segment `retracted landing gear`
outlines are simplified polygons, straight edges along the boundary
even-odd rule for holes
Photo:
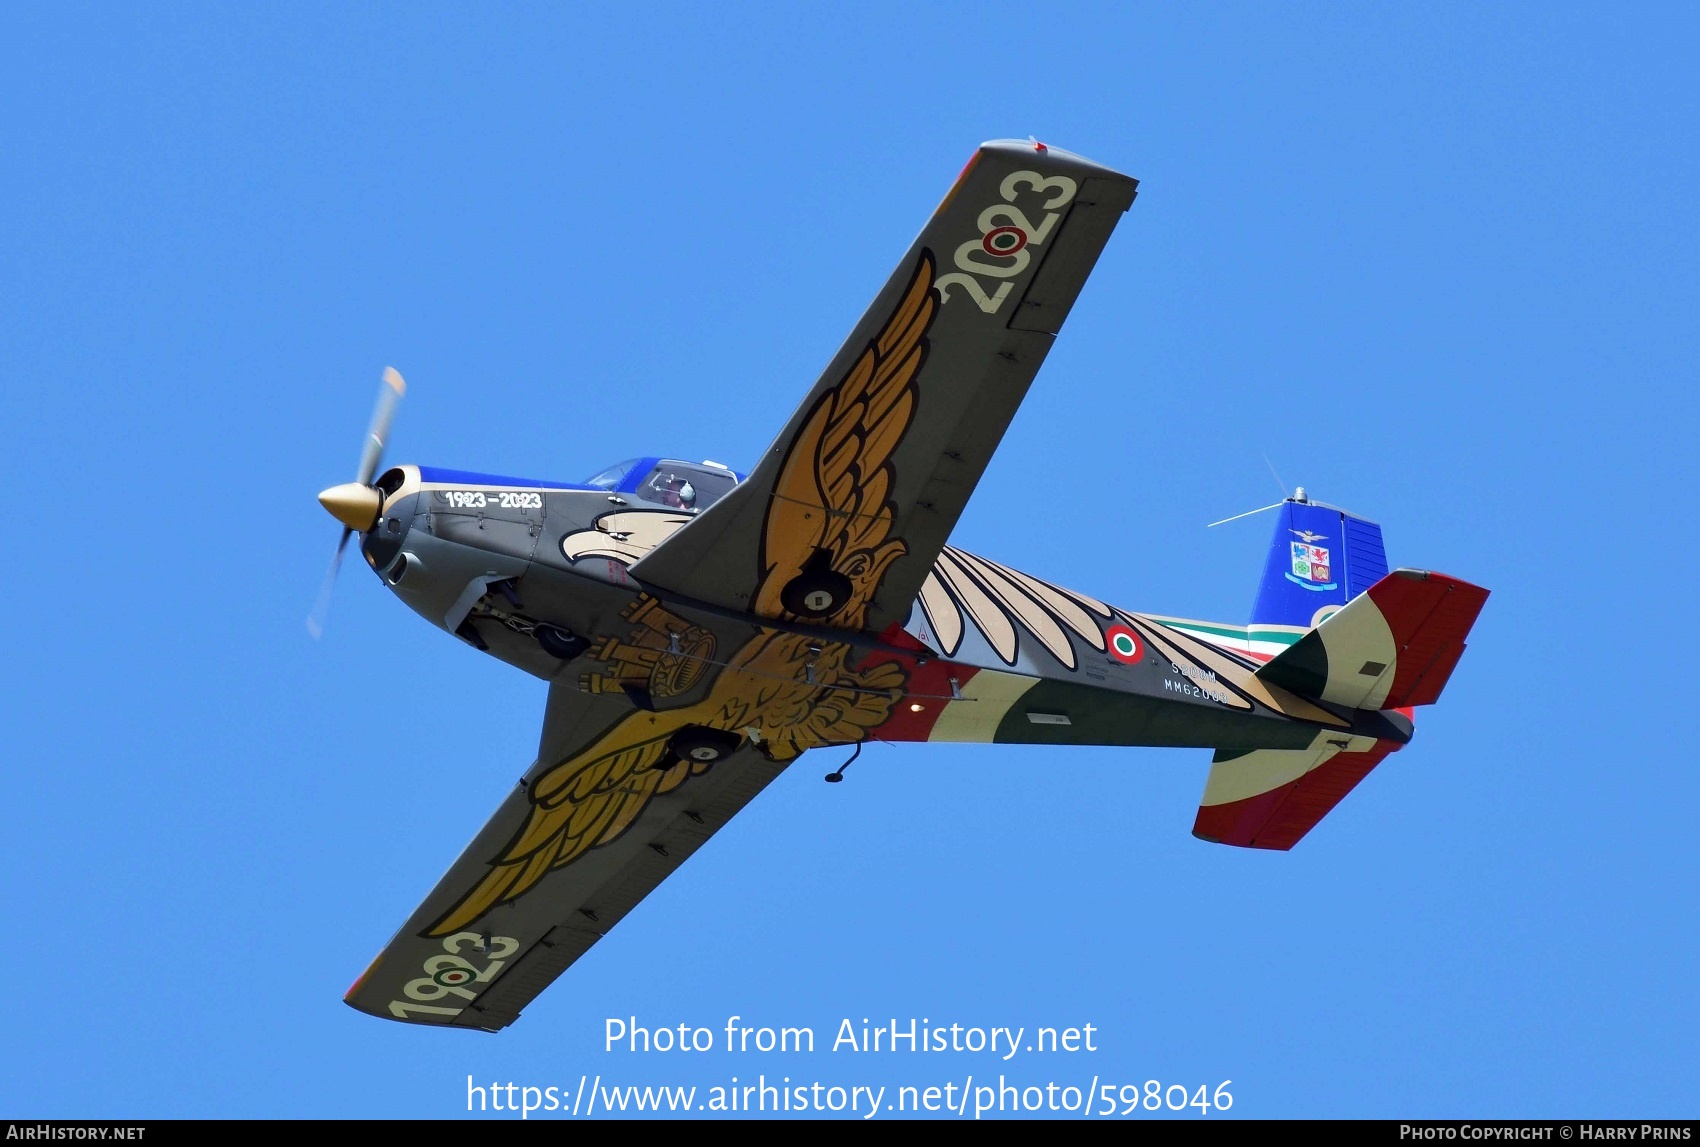
[[[781,592],[781,601],[785,608],[796,616],[817,619],[828,617],[847,603],[853,592],[853,585],[847,577],[831,568],[829,552],[819,549],[798,575],[785,585]]]
[[[570,661],[582,655],[589,648],[589,641],[564,629],[544,623],[536,624],[533,634],[543,650],[551,656],[564,661]]]
[[[488,584],[488,592],[476,602],[457,634],[482,649],[488,648],[471,623],[477,619],[496,622],[516,634],[532,637],[547,655],[562,661],[571,661],[583,655],[590,647],[591,642],[563,627],[539,620],[520,612],[522,606],[514,579],[506,579]]]
[[[694,764],[717,764],[731,757],[742,744],[743,738],[738,734],[700,726],[688,726],[672,736],[669,746],[672,755],[681,761]]]

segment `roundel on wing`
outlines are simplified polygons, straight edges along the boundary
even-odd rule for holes
[[[1029,241],[1028,235],[1018,227],[1010,226],[1000,226],[989,231],[982,237],[982,248],[989,254],[995,256],[1012,256],[1026,247]]]
[[[1129,664],[1138,664],[1142,659],[1143,651],[1141,643],[1136,633],[1126,626],[1117,625],[1105,630],[1105,648],[1113,659]]]

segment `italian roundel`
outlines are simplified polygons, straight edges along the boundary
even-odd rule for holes
[[[1138,636],[1129,627],[1117,625],[1109,628],[1105,634],[1106,648],[1112,658],[1127,664],[1137,664],[1141,661],[1143,652]]]

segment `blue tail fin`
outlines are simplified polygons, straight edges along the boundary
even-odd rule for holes
[[[1306,501],[1302,492],[1282,504],[1251,620],[1252,626],[1295,626],[1309,629],[1320,622],[1319,614],[1327,607],[1340,607],[1385,576],[1388,570],[1380,526],[1332,506]]]

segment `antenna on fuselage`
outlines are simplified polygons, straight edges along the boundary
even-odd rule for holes
[[[858,757],[862,749],[864,742],[858,742],[851,756],[833,772],[825,775],[823,779],[829,783],[838,783],[844,780],[844,772]]]
[[[1210,528],[1265,512],[1285,504],[1286,498],[1282,501],[1242,513],[1207,524],[1206,528]]]
[[[1289,501],[1304,503],[1309,502],[1304,487],[1297,487],[1292,495],[1286,495],[1287,487],[1280,477],[1266,451],[1261,453],[1282,495],[1282,501],[1229,517],[1207,524],[1206,528],[1211,528],[1277,508]]]
[[[1210,528],[1278,508],[1290,501],[1303,504],[1310,502],[1303,486],[1296,488],[1294,494],[1282,501],[1236,515],[1207,524],[1206,528]]]

